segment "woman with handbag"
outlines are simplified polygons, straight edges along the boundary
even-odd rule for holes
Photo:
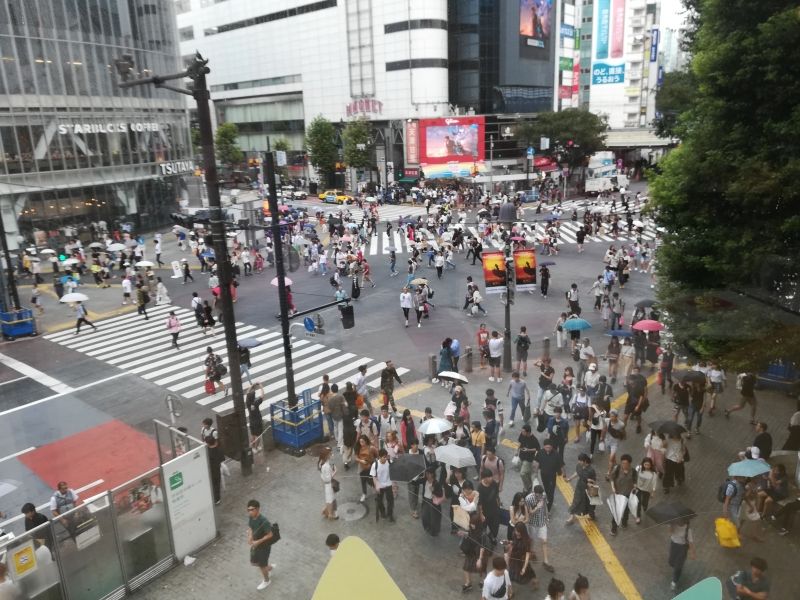
[[[336,494],[339,490],[339,482],[335,479],[336,467],[331,458],[331,447],[324,447],[320,453],[318,461],[318,468],[320,472],[320,476],[324,487],[325,505],[322,511],[322,515],[329,520],[338,520],[336,504]]]
[[[513,533],[509,541],[504,543],[505,553],[505,559],[508,566],[508,571],[511,582],[525,585],[531,582],[533,589],[538,589],[538,580],[532,565],[535,560],[535,556],[532,550],[532,541],[528,533],[527,528],[524,523],[519,522],[513,526]]]
[[[488,562],[492,556],[490,541],[487,537],[483,521],[478,511],[470,514],[469,529],[464,536],[459,546],[459,550],[464,554],[464,560],[462,568],[464,580],[462,587],[462,593],[469,592],[472,588],[471,573],[479,573],[482,579],[486,571]]]
[[[421,519],[424,530],[431,536],[438,536],[441,526],[442,509],[445,499],[444,491],[441,484],[436,479],[436,471],[435,467],[429,467],[425,472],[425,480],[423,486],[421,514]]]
[[[664,455],[664,470],[663,483],[664,493],[668,494],[670,490],[675,484],[682,485],[685,480],[685,467],[684,463],[688,460],[689,455],[683,439],[682,435],[671,435],[667,437]]]
[[[581,453],[578,458],[578,462],[575,473],[566,479],[569,481],[578,478],[575,490],[572,503],[569,510],[570,516],[565,524],[572,524],[577,516],[589,515],[590,519],[595,519],[595,505],[592,501],[592,499],[599,496],[599,489],[597,485],[597,477],[596,472],[591,463],[590,457],[586,453]]]

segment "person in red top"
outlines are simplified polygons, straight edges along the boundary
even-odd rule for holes
[[[371,274],[371,269],[367,261],[363,259],[360,260],[363,270],[363,282],[369,282],[374,289],[376,283],[371,279],[370,272]]]
[[[486,360],[489,355],[489,349],[488,345],[489,341],[490,333],[485,324],[482,322],[476,335],[480,356],[480,368],[486,368]]]

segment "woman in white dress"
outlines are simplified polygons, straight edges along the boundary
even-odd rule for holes
[[[318,467],[324,488],[325,502],[325,506],[322,512],[323,516],[330,520],[334,520],[338,519],[336,504],[336,490],[333,488],[338,488],[338,481],[335,480],[336,468],[331,458],[331,451],[330,447],[324,447],[320,453]]]

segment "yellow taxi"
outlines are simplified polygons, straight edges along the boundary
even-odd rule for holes
[[[352,197],[345,194],[339,190],[327,190],[319,194],[319,199],[327,203],[345,204],[349,204],[353,201]]]

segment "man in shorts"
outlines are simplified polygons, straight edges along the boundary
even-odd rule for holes
[[[258,567],[262,573],[263,579],[256,589],[260,591],[266,589],[271,583],[269,575],[275,566],[269,564],[271,548],[269,541],[272,537],[272,525],[260,511],[260,503],[256,500],[251,500],[247,502],[248,522],[248,543],[250,547],[250,559],[251,565]]]
[[[731,412],[735,412],[744,408],[746,404],[750,404],[751,410],[751,417],[750,424],[755,426],[755,421],[757,406],[757,401],[754,392],[756,381],[756,376],[752,373],[743,373],[737,383],[737,387],[740,387],[741,398],[738,404],[731,408],[724,411],[725,417],[729,418]]]
[[[531,493],[526,496],[525,501],[529,509],[530,516],[528,526],[529,535],[531,539],[531,550],[533,550],[534,540],[539,539],[542,543],[543,568],[549,572],[555,572],[548,559],[548,518],[547,497],[544,489],[542,485],[537,484]]]
[[[501,371],[501,363],[503,354],[504,340],[500,335],[498,331],[493,330],[490,338],[488,342],[490,375],[488,379],[491,382],[495,381],[502,382]]]

